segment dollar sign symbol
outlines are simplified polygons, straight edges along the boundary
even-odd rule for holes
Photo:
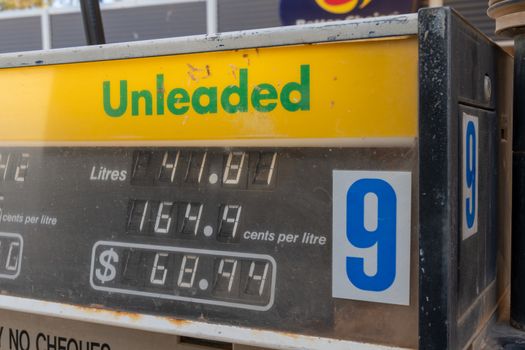
[[[111,281],[116,277],[116,269],[114,265],[113,267],[113,262],[118,263],[119,257],[112,247],[111,249],[102,252],[99,257],[99,263],[104,267],[103,271],[101,268],[97,268],[95,272],[96,272],[96,277],[103,283]]]

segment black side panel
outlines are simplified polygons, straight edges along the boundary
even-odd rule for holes
[[[496,58],[500,48],[493,44],[481,33],[461,17],[454,13],[451,19],[451,41],[452,93],[450,97],[452,117],[459,131],[459,142],[458,146],[459,164],[457,175],[459,182],[459,202],[457,216],[457,234],[453,239],[458,251],[457,279],[450,282],[455,284],[458,307],[451,316],[457,329],[457,336],[454,348],[462,349],[471,343],[473,338],[484,326],[484,322],[490,318],[496,307],[498,299],[496,284],[496,264],[498,221],[497,223],[499,144],[498,112],[496,102],[497,95],[501,89],[497,86],[498,80],[496,76],[497,64]],[[479,123],[478,163],[479,171],[477,178],[479,195],[477,232],[470,236],[463,234],[463,215],[466,199],[462,197],[464,184],[461,164],[466,164],[463,155],[462,147],[465,141],[463,134],[463,119],[466,114],[475,117]]]
[[[420,285],[420,349],[463,349],[469,346],[495,310],[499,297],[496,284],[496,265],[498,222],[499,130],[498,113],[496,101],[499,93],[496,58],[501,50],[451,9],[425,9],[419,12],[420,60]],[[468,176],[463,173],[464,163],[473,166],[471,154],[476,154],[475,189],[465,183],[472,180],[472,169]],[[465,124],[476,124],[476,148],[466,141]],[[467,229],[464,213],[469,213],[474,201],[476,206],[475,225]],[[468,146],[470,156],[463,156]]]
[[[479,154],[477,162],[479,167],[478,185],[479,201],[477,233],[465,238],[462,233],[462,218],[461,213],[466,210],[464,199],[460,203],[458,247],[459,251],[458,264],[458,279],[457,283],[458,293],[457,326],[458,348],[463,348],[480,329],[488,316],[492,313],[497,302],[495,276],[497,246],[496,238],[497,226],[497,214],[498,156],[499,152],[498,133],[498,121],[494,112],[476,108],[459,105],[458,117],[461,131],[462,125],[462,119],[467,115],[478,119],[479,127],[479,139],[477,147]],[[465,164],[464,156],[460,148],[460,164]],[[460,134],[460,145],[466,142],[465,138]],[[462,189],[462,182],[460,181],[459,195],[461,199]],[[458,178],[462,179],[462,170],[460,166]]]
[[[525,75],[525,35],[520,35],[515,38],[515,45],[516,59],[515,64],[513,134],[513,182],[512,205],[512,248],[511,287],[511,323],[515,328],[525,330],[525,300],[524,296],[525,280],[525,218],[522,211],[525,207],[525,107],[523,96],[525,92],[525,82],[523,78]]]
[[[456,229],[457,225],[454,213],[458,209],[451,207],[450,203],[457,203],[457,150],[452,147],[457,144],[457,125],[450,120],[451,115],[449,97],[452,93],[450,83],[450,42],[449,31],[451,12],[447,9],[427,9],[419,12],[419,24],[420,46],[419,50],[420,70],[420,123],[419,127],[420,145],[420,264],[419,272],[420,278],[419,292],[420,308],[419,325],[419,341],[420,349],[432,349],[441,350],[450,348],[454,329],[451,325],[450,315],[455,307],[455,291],[450,282],[456,279],[456,255],[454,239],[457,235]]]

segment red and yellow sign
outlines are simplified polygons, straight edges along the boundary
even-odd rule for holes
[[[365,17],[375,17],[379,16],[413,12],[418,8],[419,0],[280,0],[280,14],[282,24],[287,25],[314,23],[332,20],[344,20]]]
[[[315,0],[318,5],[325,10],[332,13],[339,14],[343,14],[348,13],[352,11],[357,8],[362,9],[369,5],[373,0]]]

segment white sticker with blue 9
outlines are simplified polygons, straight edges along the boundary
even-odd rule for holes
[[[463,112],[462,135],[462,226],[462,239],[464,240],[472,236],[478,232],[478,201],[479,165],[479,127],[478,118]]]
[[[402,305],[409,305],[410,293],[410,257],[411,235],[411,173],[391,171],[344,171],[334,170],[333,175],[333,241],[332,264],[332,297],[337,298]]]

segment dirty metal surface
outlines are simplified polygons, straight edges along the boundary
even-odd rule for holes
[[[142,315],[160,315],[146,329],[164,328],[167,323],[179,332],[195,321],[213,327],[231,326],[233,330],[244,326],[250,333],[274,331],[294,337],[310,337],[411,346],[416,342],[417,300],[415,269],[411,269],[410,306],[369,303],[333,298],[331,287],[331,209],[331,177],[333,169],[392,171],[415,171],[415,149],[329,149],[323,148],[249,149],[99,148],[22,148],[4,149],[0,153],[23,165],[18,173],[8,166],[2,188],[2,231],[22,234],[23,246],[8,241],[0,252],[0,264],[10,270],[15,266],[22,272],[14,279],[3,279],[2,294],[63,304],[79,305],[75,309],[86,320],[100,312],[114,316],[114,325],[123,320],[137,328],[146,326]],[[215,181],[218,174],[226,179],[234,162],[239,165],[238,183]],[[260,171],[258,160],[268,165],[262,182],[250,182]],[[167,166],[170,162],[189,172],[171,172]],[[417,214],[413,212],[411,232],[415,230]],[[411,254],[411,266],[417,266],[417,254]],[[411,245],[413,251],[417,245],[413,234]],[[273,336],[267,342],[279,347]],[[16,176],[24,178],[23,184],[16,183]],[[26,161],[31,172],[23,172]]]
[[[32,313],[25,313],[0,310],[0,348],[5,349],[48,350],[141,350],[149,349],[162,350],[268,350],[264,348],[228,342],[222,342],[192,337],[150,332],[140,330],[69,320],[53,317],[44,316]]]
[[[258,350],[265,349],[288,350],[302,350],[306,349],[319,350],[331,349],[337,350],[407,350],[412,348],[385,346],[361,342],[345,341],[320,337],[313,337],[281,332],[271,332],[232,326],[218,325],[195,321],[189,321],[91,308],[82,308],[69,305],[38,301],[13,297],[2,297],[0,301],[0,307],[6,311],[0,311],[0,319],[5,320],[2,324],[8,333],[9,328],[20,331],[27,327],[30,335],[36,336],[40,333],[71,338],[77,336],[78,340],[90,340],[98,341],[102,344],[107,343],[115,350],[141,349],[133,346],[144,344],[140,338],[151,339],[148,344],[160,347],[146,347],[147,348],[163,349],[164,344],[170,344],[170,349],[183,350],[194,350],[194,347],[177,347],[175,335],[182,337],[190,337],[196,339],[209,339],[220,342],[234,344],[233,350]],[[69,323],[64,321],[64,317],[73,321]],[[15,309],[24,313],[8,311]],[[50,318],[41,316],[55,316]],[[202,346],[196,349],[203,350]],[[37,326],[33,329],[34,322]]]
[[[420,11],[420,152],[421,156],[420,209],[423,214],[420,223],[420,349],[462,349],[471,347],[473,340],[486,325],[504,299],[503,295],[508,286],[509,216],[508,202],[509,184],[509,145],[511,105],[510,68],[512,61],[504,52],[452,10],[444,8]],[[469,157],[466,145],[465,127],[468,116],[475,116],[479,122],[479,141],[477,145],[479,152],[479,224],[473,235],[466,235],[464,210],[470,206],[465,194],[469,184],[464,181]]]
[[[202,52],[206,52],[285,45],[304,44],[378,38],[394,36],[417,35],[417,14],[404,15],[391,16],[299,26],[221,33],[210,35],[202,35],[165,39],[102,45],[98,46],[12,53],[0,55],[0,68],[27,66],[37,66],[54,64],[147,57]]]

